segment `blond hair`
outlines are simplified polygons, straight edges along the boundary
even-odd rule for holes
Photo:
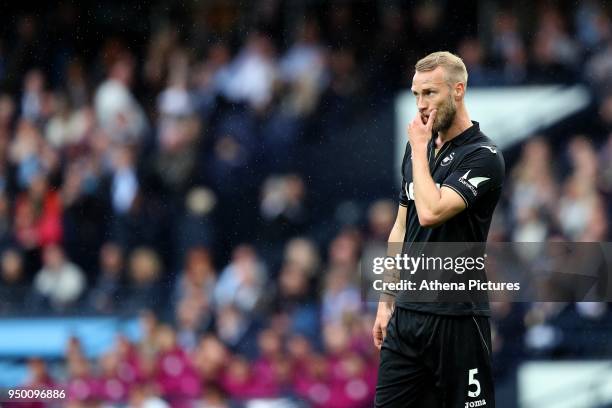
[[[416,64],[414,69],[418,72],[426,72],[431,71],[440,66],[444,69],[447,82],[451,85],[458,82],[462,82],[467,86],[468,75],[466,67],[461,58],[447,51],[441,51],[432,53],[421,59]]]

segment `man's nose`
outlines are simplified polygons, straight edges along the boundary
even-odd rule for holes
[[[425,113],[427,110],[427,105],[424,100],[423,98],[418,98],[417,105],[418,109],[421,113]]]

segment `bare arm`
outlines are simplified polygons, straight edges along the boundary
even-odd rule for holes
[[[388,323],[394,308],[395,298],[395,294],[388,292],[381,294],[374,327],[372,332],[375,346],[380,349],[385,336]],[[404,240],[406,232],[406,218],[407,210],[405,206],[399,205],[398,211],[394,225],[389,235],[387,256],[395,256],[397,252]],[[395,269],[390,271],[385,271],[384,282],[399,281],[399,277]]]
[[[387,250],[387,256],[394,257],[400,254],[406,233],[406,224],[407,208],[399,204],[396,219],[389,236]],[[386,270],[383,277],[385,282],[398,282],[400,279],[399,272],[395,268],[390,270]],[[393,305],[395,294],[390,292],[386,292],[381,295],[380,301]]]
[[[414,197],[415,204],[420,225],[426,227],[433,227],[443,223],[465,209],[466,204],[459,194],[449,188],[444,186],[440,189],[436,186],[430,172],[427,157],[427,146],[413,150],[413,159],[412,163],[413,175]]]
[[[427,146],[432,134],[432,126],[438,111],[433,110],[425,125],[417,113],[408,130],[410,143],[412,151],[412,163],[414,194],[414,199],[420,225],[424,227],[433,227],[442,223],[468,207],[462,197],[451,188],[445,187],[438,189],[430,173],[427,151]]]
[[[406,229],[406,224],[407,208],[401,205],[398,206],[398,211],[395,222],[389,236],[388,242],[391,243],[403,242],[405,237]],[[388,253],[389,256],[394,255],[392,254]]]

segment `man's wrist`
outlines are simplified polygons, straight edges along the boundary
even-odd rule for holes
[[[427,151],[427,143],[413,143],[415,144],[411,144],[411,148],[413,155],[413,160],[415,156],[417,157],[422,156],[426,157]]]
[[[392,292],[385,291],[381,293],[379,300],[379,302],[385,303],[392,304],[395,302],[396,297],[396,293]]]

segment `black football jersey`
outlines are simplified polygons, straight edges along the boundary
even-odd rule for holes
[[[415,243],[430,242],[486,242],[494,210],[501,196],[505,173],[505,163],[501,152],[495,144],[485,135],[480,130],[478,122],[473,121],[473,125],[462,133],[443,145],[435,156],[435,141],[432,136],[427,152],[429,160],[430,173],[438,188],[445,186],[452,189],[465,201],[466,209],[437,227],[422,227],[419,222],[414,197],[412,170],[412,156],[409,142],[407,144],[402,166],[403,177],[400,195],[400,205],[407,208],[406,225],[406,234],[404,240],[404,248],[408,248]],[[488,303],[422,303],[410,302],[410,292],[401,292],[396,298],[396,305],[414,310],[439,314],[460,315],[490,315]]]

